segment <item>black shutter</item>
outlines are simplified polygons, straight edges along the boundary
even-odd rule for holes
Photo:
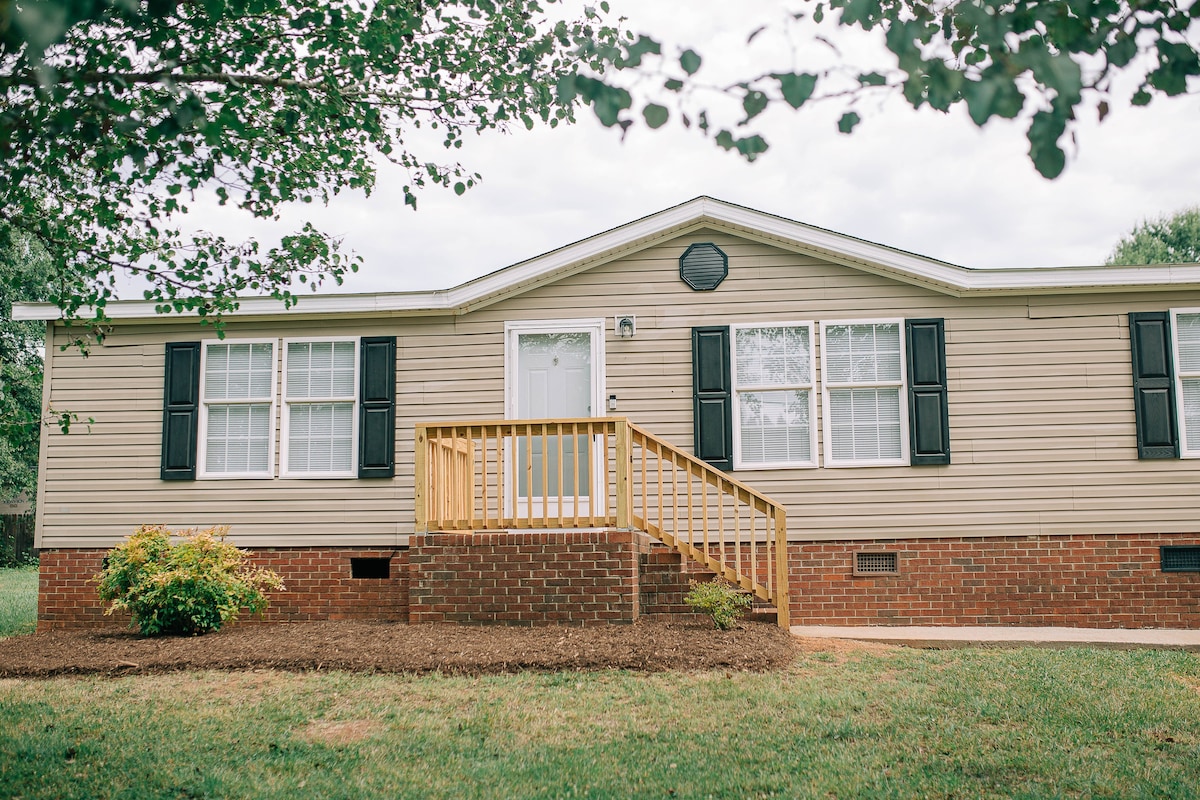
[[[363,337],[360,344],[360,418],[358,478],[394,477],[395,472],[395,379],[396,337]]]
[[[1177,435],[1170,317],[1168,312],[1135,312],[1129,314],[1135,415],[1139,459],[1178,458],[1179,444]]]
[[[160,476],[162,480],[195,480],[196,466],[200,370],[200,342],[166,343],[163,412],[162,445]]]
[[[692,329],[694,407],[694,451],[696,456],[723,470],[732,470],[732,405],[729,327],[698,327]]]
[[[948,414],[947,370],[946,366],[944,324],[943,319],[906,319],[909,424],[910,428],[910,453],[912,465],[945,465],[950,463],[950,451]]]

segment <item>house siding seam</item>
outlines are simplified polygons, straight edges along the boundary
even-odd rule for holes
[[[810,625],[996,625],[1200,629],[1200,572],[1161,572],[1160,548],[1165,545],[1200,545],[1199,534],[1161,534],[974,537],[790,543],[788,547],[792,623]],[[640,617],[690,614],[683,600],[690,579],[705,580],[712,576],[641,533],[613,531],[547,531],[495,534],[435,534],[415,538],[411,549],[298,547],[250,549],[252,563],[281,573],[288,591],[272,595],[267,621],[362,619],[398,622],[454,622],[528,625],[630,623]],[[128,618],[104,615],[91,578],[101,567],[104,549],[55,549],[42,551],[38,630],[128,623]],[[855,576],[854,553],[862,551],[897,551],[899,575]],[[390,579],[351,579],[350,558],[392,558]]]

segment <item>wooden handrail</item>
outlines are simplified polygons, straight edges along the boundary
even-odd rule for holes
[[[530,420],[479,420],[416,424],[415,501],[417,531],[611,527],[642,530],[711,571],[776,606],[780,625],[786,627],[789,615],[785,509],[767,496],[621,417]]]

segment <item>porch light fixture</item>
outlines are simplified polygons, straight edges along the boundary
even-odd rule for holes
[[[627,339],[633,338],[636,332],[636,315],[616,315],[614,328],[618,338]]]

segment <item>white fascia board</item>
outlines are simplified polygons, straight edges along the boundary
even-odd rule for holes
[[[287,311],[278,299],[254,297],[241,299],[239,309],[226,317],[268,317],[287,312],[293,318],[330,315],[371,316],[464,313],[601,264],[660,241],[708,226],[872,273],[953,296],[977,294],[1035,294],[1200,289],[1200,264],[1157,265],[1138,267],[1049,267],[994,269],[965,268],[706,197],[700,197],[446,290],[364,294],[302,295],[296,308]],[[156,312],[152,301],[118,301],[107,304],[106,312],[111,319],[171,319]],[[62,317],[58,308],[49,303],[14,303],[14,320],[50,320]]]

